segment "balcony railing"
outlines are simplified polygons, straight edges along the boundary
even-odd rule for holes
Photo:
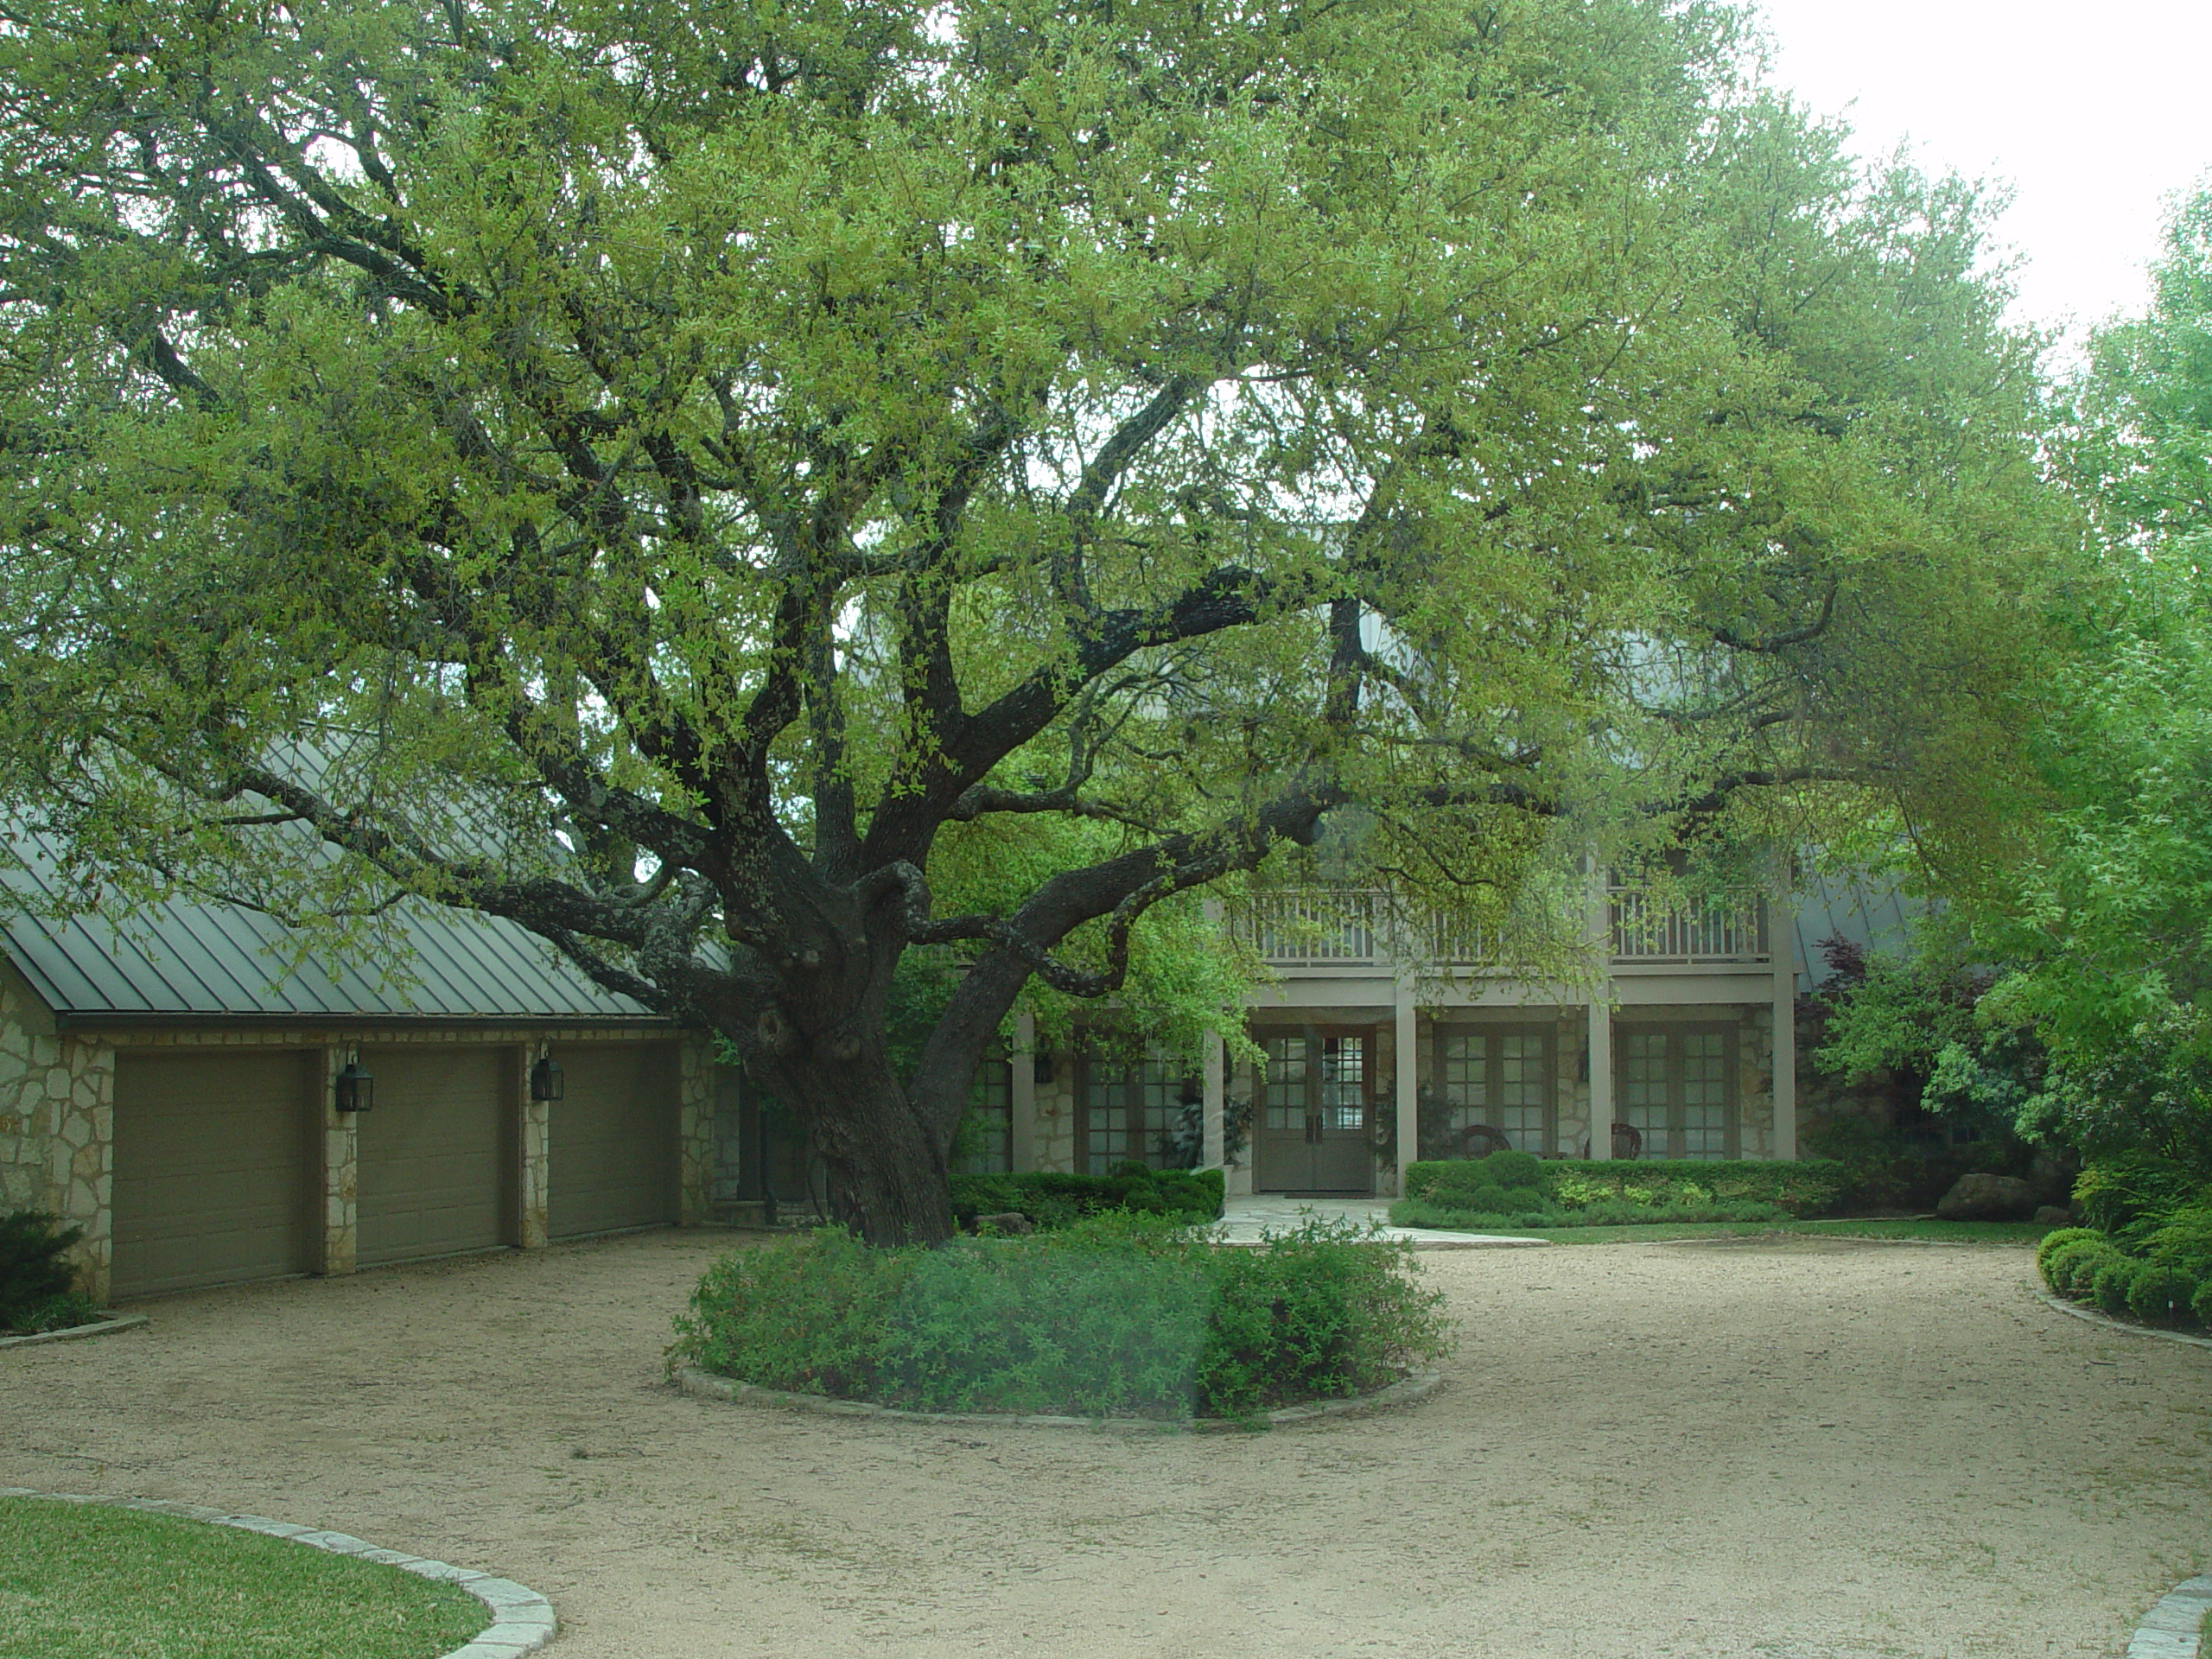
[[[1234,925],[1265,962],[1278,968],[1330,970],[1384,969],[1414,959],[1440,967],[1480,967],[1495,956],[1471,925],[1457,918],[1408,915],[1383,889],[1303,888],[1263,893],[1240,912]],[[1768,911],[1764,897],[1754,889],[1728,891],[1671,907],[1656,902],[1647,888],[1616,886],[1608,892],[1611,961],[1618,965],[1715,965],[1764,963],[1770,959]]]

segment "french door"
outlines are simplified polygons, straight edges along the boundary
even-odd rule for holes
[[[1255,1138],[1255,1185],[1261,1191],[1320,1194],[1368,1195],[1373,1192],[1372,1121],[1376,1031],[1373,1027],[1308,1027],[1300,1031],[1262,1033],[1259,1039],[1266,1058],[1260,1084]]]

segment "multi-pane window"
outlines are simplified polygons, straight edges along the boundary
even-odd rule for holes
[[[1624,1027],[1617,1033],[1617,1102],[1619,1118],[1641,1132],[1645,1157],[1719,1160],[1735,1156],[1737,1133],[1734,1096],[1735,1033],[1731,1027]]]
[[[1318,1114],[1324,1129],[1357,1131],[1367,1127],[1370,1040],[1360,1033],[1271,1035],[1262,1039],[1267,1060],[1261,1083],[1262,1128],[1303,1134],[1309,1116]]]
[[[968,1132],[970,1149],[961,1167],[969,1173],[1002,1173],[1011,1170],[1012,1091],[1010,1063],[1005,1056],[986,1056],[978,1069],[969,1109],[970,1128]]]
[[[1513,1148],[1542,1154],[1551,1150],[1555,1088],[1553,1035],[1548,1029],[1470,1026],[1437,1028],[1432,1082],[1437,1109],[1443,1114],[1443,1128],[1456,1154],[1465,1150],[1468,1129],[1479,1123],[1501,1132]]]
[[[1122,1161],[1136,1160],[1155,1168],[1166,1166],[1173,1155],[1172,1137],[1182,1117],[1184,1097],[1195,1092],[1180,1062],[1148,1055],[1139,1057],[1094,1052],[1086,1057],[1082,1073],[1081,1166],[1085,1173],[1103,1174]]]

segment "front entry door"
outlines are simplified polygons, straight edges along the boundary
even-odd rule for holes
[[[1255,1184],[1260,1190],[1295,1193],[1364,1195],[1373,1192],[1373,1160],[1370,1135],[1374,1030],[1309,1028],[1300,1033],[1265,1035],[1261,1041],[1266,1055],[1256,1141]]]

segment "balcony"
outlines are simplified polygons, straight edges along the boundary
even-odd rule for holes
[[[1385,888],[1297,888],[1263,893],[1237,913],[1233,925],[1267,964],[1281,971],[1353,976],[1389,976],[1405,961],[1440,968],[1482,969],[1491,958],[1482,939],[1464,924],[1432,913],[1409,914]],[[1764,965],[1771,961],[1766,898],[1756,889],[1727,890],[1685,905],[1668,906],[1643,887],[1617,886],[1607,890],[1611,963],[1625,969]]]

